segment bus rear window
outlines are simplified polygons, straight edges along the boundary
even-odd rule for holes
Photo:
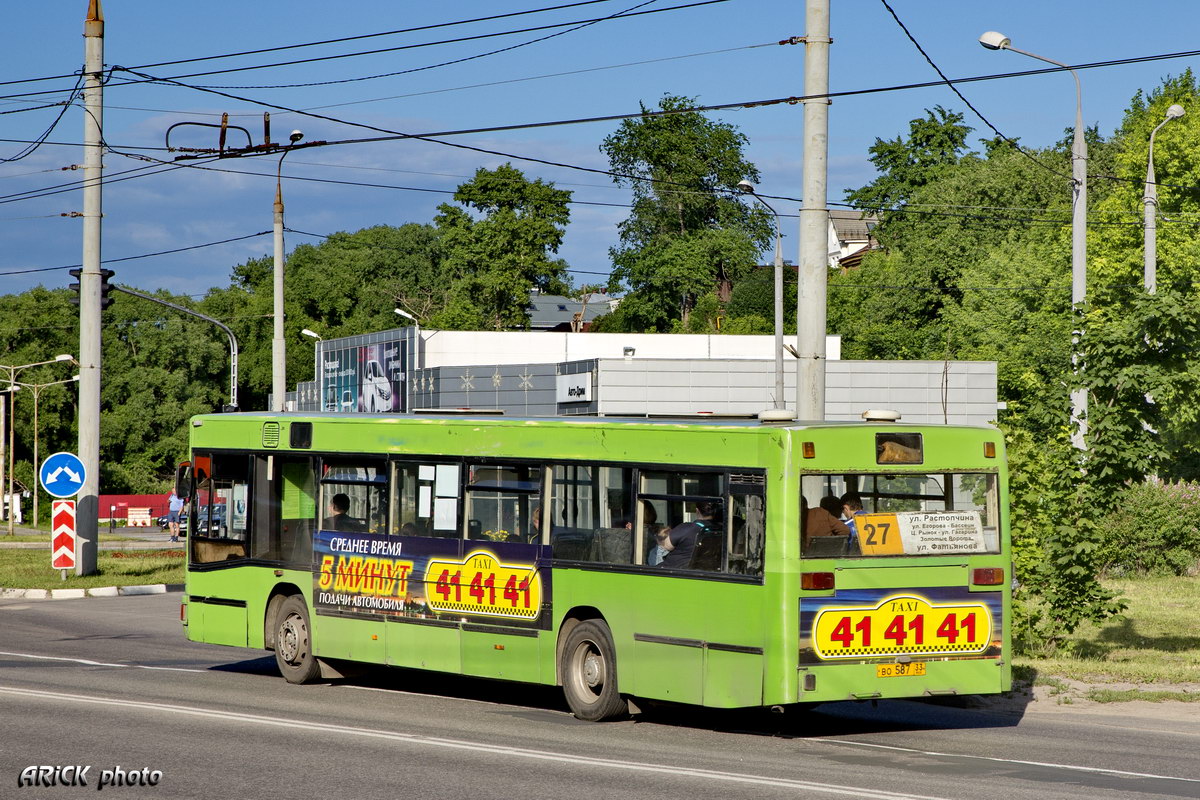
[[[854,474],[809,476],[805,477],[801,539],[805,557],[868,557],[982,554],[1000,552],[1000,531],[997,475],[990,473],[941,473],[933,474]]]
[[[876,464],[923,464],[923,450],[922,433],[877,433],[875,437],[876,441]]]

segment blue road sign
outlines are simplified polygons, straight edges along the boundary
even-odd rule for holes
[[[86,469],[79,457],[72,453],[58,452],[46,458],[39,471],[39,476],[42,486],[50,495],[60,498],[69,498],[78,493],[82,487],[86,477]]]

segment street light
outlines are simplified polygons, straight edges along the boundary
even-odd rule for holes
[[[1074,78],[1076,90],[1076,113],[1072,151],[1073,212],[1072,219],[1072,307],[1073,325],[1081,325],[1080,310],[1086,299],[1086,253],[1087,197],[1086,181],[1087,153],[1082,114],[1081,86],[1078,74],[1066,64],[1013,47],[1009,38],[995,31],[987,31],[979,39],[981,46],[993,50],[1007,50],[1067,69]],[[1085,437],[1087,430],[1087,388],[1083,387],[1072,391],[1072,443],[1077,449],[1086,450]],[[1072,365],[1075,372],[1079,371],[1078,346],[1083,332],[1077,328],[1072,333]]]
[[[4,436],[5,430],[5,407],[3,399],[0,399],[0,492],[3,492],[3,469],[6,458],[11,460],[12,442],[11,432],[15,415],[15,408],[11,408],[16,401],[11,394],[21,387],[11,384],[0,391],[0,393],[9,393],[9,418],[7,423],[10,434],[8,438],[9,443],[6,449]],[[13,535],[12,524],[13,510],[11,504],[12,487],[11,474],[12,470],[10,465],[10,477],[8,495],[5,501],[0,502],[0,510],[4,510],[4,502],[9,503],[7,511],[10,526],[9,535]]]
[[[1167,109],[1165,119],[1152,130],[1149,139],[1149,150],[1147,171],[1143,201],[1144,205],[1144,287],[1148,294],[1156,294],[1156,219],[1158,202],[1154,166],[1154,138],[1158,131],[1170,121],[1182,117],[1185,113],[1184,107],[1174,103]]]
[[[33,459],[35,475],[39,468],[39,396],[42,389],[51,386],[76,382],[80,381],[80,375],[77,374],[68,379],[39,384],[22,383],[18,382],[18,386],[32,389],[34,400],[34,436]],[[36,482],[33,488],[33,519],[35,528],[39,527],[39,491]]]
[[[323,338],[318,334],[310,329],[305,328],[300,332],[304,335],[316,339],[316,344],[314,348],[314,378],[317,382],[318,388],[318,392],[323,392],[321,385],[323,379],[322,364],[322,360]],[[319,396],[317,401],[320,402]]]
[[[272,384],[271,411],[280,412],[285,410],[286,384],[286,347],[284,339],[284,247],[283,228],[284,206],[282,201],[281,184],[282,162],[293,146],[303,138],[302,132],[295,130],[290,134],[289,143],[284,149],[278,162],[276,195],[273,208],[274,214],[273,236],[274,244],[273,295]]]
[[[0,491],[3,487],[4,469],[8,468],[8,496],[10,504],[8,512],[8,535],[14,535],[14,511],[12,507],[13,483],[13,465],[15,461],[13,429],[15,418],[15,408],[10,408],[10,419],[8,429],[8,438],[7,457],[0,453]],[[2,391],[13,392],[18,391],[19,387],[16,378],[17,374],[29,368],[62,362],[71,362],[79,366],[74,356],[70,354],[59,354],[52,359],[16,366],[0,365],[0,370],[7,371],[8,388]],[[0,436],[3,436],[3,417],[0,413]],[[33,468],[36,475],[38,467],[36,459]],[[0,440],[0,450],[4,449]]]
[[[752,196],[770,211],[775,220],[776,245],[775,250],[774,275],[775,390],[774,409],[786,409],[783,398],[784,386],[783,361],[783,268],[780,221],[778,213],[766,200],[756,193],[754,185],[744,180],[736,184],[739,191]]]
[[[412,314],[396,306],[394,313],[409,320],[413,323],[414,331],[414,335],[411,340],[412,354],[410,358],[409,363],[406,367],[406,371],[409,375],[418,368],[418,360],[420,353],[420,322],[418,318]],[[405,409],[407,410],[409,401],[413,397],[410,390],[411,384],[406,378],[406,388],[404,400],[405,404]]]

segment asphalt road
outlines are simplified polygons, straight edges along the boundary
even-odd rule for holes
[[[0,601],[0,798],[83,797],[107,777],[106,796],[177,798],[470,798],[757,798],[1077,798],[1200,798],[1200,714],[1131,714],[1108,710],[1028,709],[1013,713],[913,702],[826,705],[804,712],[727,713],[659,707],[629,721],[593,725],[570,717],[557,690],[396,670],[374,670],[353,680],[297,688],[279,678],[272,659],[260,652],[188,643],[178,626],[178,594],[69,601]],[[87,766],[87,787],[21,787],[21,778],[29,766]],[[154,786],[113,786],[118,768],[146,782],[159,773]]]

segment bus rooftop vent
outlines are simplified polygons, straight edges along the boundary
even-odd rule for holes
[[[262,432],[262,446],[268,448],[278,448],[281,436],[281,428],[279,422],[264,422]]]
[[[773,408],[764,410],[758,413],[758,418],[761,423],[785,423],[790,422],[795,419],[795,414],[790,410],[783,408]]]
[[[870,409],[862,413],[862,418],[867,422],[896,422],[900,420],[901,415],[898,411],[883,409]]]

